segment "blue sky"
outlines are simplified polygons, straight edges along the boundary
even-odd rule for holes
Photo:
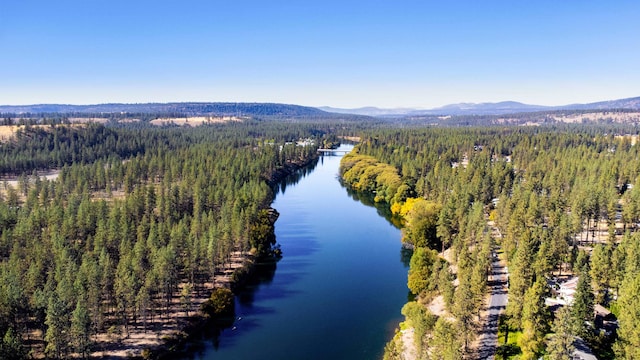
[[[73,103],[203,101],[274,102],[315,106],[358,107],[362,106],[430,108],[456,102],[489,102],[513,100],[546,106],[640,96],[640,1],[606,1],[576,0],[550,1],[387,1],[183,0],[166,1],[106,0],[1,0],[0,5],[0,104]]]

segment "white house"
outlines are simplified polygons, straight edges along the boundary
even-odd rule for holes
[[[558,297],[564,300],[568,304],[572,304],[576,290],[579,277],[573,277],[568,280],[560,285],[558,292]]]

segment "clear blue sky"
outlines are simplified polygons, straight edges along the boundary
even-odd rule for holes
[[[434,107],[456,102],[488,102],[511,100],[544,105],[554,105],[640,96],[640,3],[636,0],[441,1],[259,0],[153,0],[0,0],[0,104],[71,103],[202,101],[275,102],[317,106],[356,107],[369,105],[383,107]]]

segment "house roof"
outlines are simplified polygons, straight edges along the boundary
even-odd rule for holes
[[[579,278],[579,277],[575,276],[577,277],[573,277],[565,282],[561,284],[560,283],[560,288],[563,289],[571,289],[575,290],[576,289]]]
[[[595,306],[594,304],[594,311],[596,315],[599,315],[603,317],[607,317],[607,316],[611,315],[611,311],[610,311],[601,305],[600,304],[596,304]]]
[[[598,360],[584,340],[580,338],[576,338],[573,344],[575,348],[573,355],[573,359],[586,360]]]

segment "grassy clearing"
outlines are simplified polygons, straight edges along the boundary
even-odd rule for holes
[[[1,126],[0,127],[0,141],[5,142],[11,139],[19,129],[24,127],[25,126],[13,125],[3,125]]]
[[[498,337],[498,347],[496,353],[496,359],[503,359],[503,360],[516,358],[521,352],[520,348],[517,344],[519,337],[523,335],[521,331],[516,331],[507,328],[507,326],[502,325],[505,319],[501,317],[500,322],[501,326],[499,326]],[[507,342],[505,342],[505,332],[507,329],[509,330]]]
[[[207,117],[203,116],[198,117],[171,118],[161,118],[150,121],[151,124],[157,126],[175,125],[180,126],[198,126],[206,124],[221,123],[231,122],[236,121],[242,121],[242,118],[237,117],[233,116],[209,116]]]
[[[0,125],[0,142],[5,142],[9,141],[14,138],[17,131],[25,128],[25,125]],[[30,128],[50,129],[53,126],[48,124],[41,125],[35,124],[37,125],[29,125]],[[58,124],[54,126],[82,127],[87,125],[84,124],[68,124],[62,125]]]

